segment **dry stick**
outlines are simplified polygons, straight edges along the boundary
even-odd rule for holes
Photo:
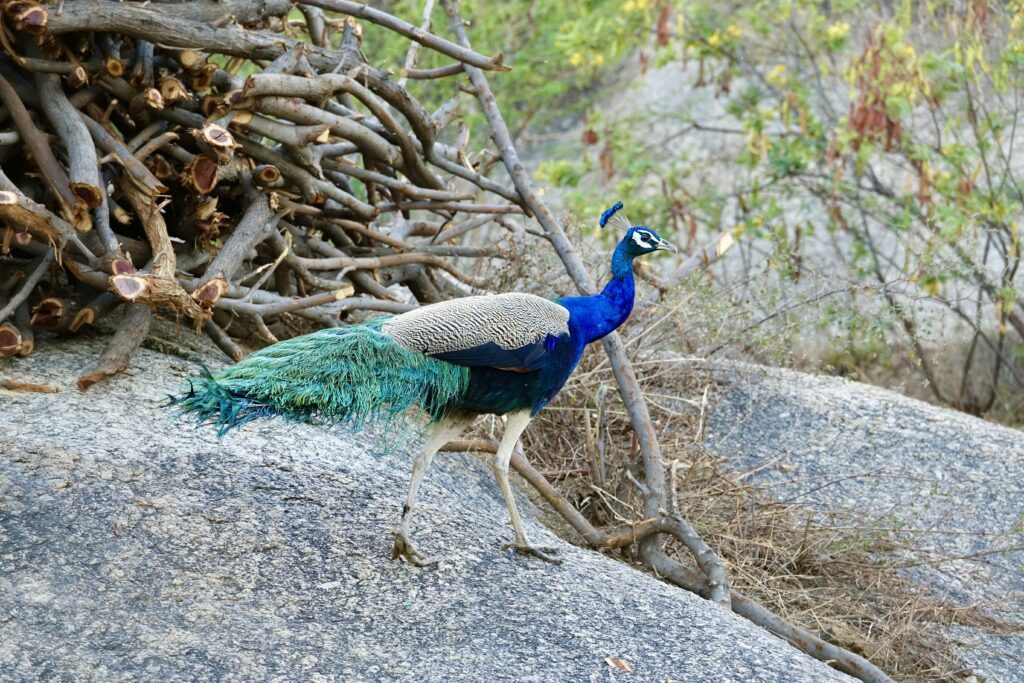
[[[311,42],[318,47],[325,47],[328,43],[328,38],[327,25],[322,9],[303,4],[299,4],[299,9],[305,20],[307,31]]]
[[[54,260],[54,251],[51,247],[47,252],[38,262],[36,266],[23,282],[18,292],[11,297],[7,305],[0,309],[0,323],[6,320],[9,316],[15,312],[19,305],[27,299],[36,285],[47,271]]]
[[[28,355],[22,353],[24,345],[23,334],[20,327],[12,324],[8,322],[0,324],[0,359],[10,357],[16,355]],[[30,325],[27,329],[31,329]]]
[[[437,109],[431,117],[431,123],[438,131],[442,130],[448,126],[460,113],[460,95],[461,91],[457,91],[455,95]]]
[[[105,71],[106,67],[103,61],[96,60],[85,62],[55,61],[43,58],[31,58],[21,57],[19,61],[21,67],[34,73],[44,73],[64,75],[71,75],[83,69],[89,74],[95,74]]]
[[[100,356],[93,371],[79,377],[76,384],[79,390],[84,391],[103,379],[117,374],[127,369],[134,353],[144,340],[152,322],[152,314],[150,309],[145,303],[128,303],[124,308],[120,324],[115,334]]]
[[[143,161],[151,155],[167,145],[177,140],[179,136],[176,132],[166,131],[140,146],[134,151],[134,155],[138,160]]]
[[[277,269],[290,253],[292,241],[290,233],[287,233],[289,239],[282,238],[281,241],[284,242],[283,249],[279,249],[279,253],[273,262],[260,266],[239,280],[239,285],[245,284],[248,279],[254,276],[259,276],[249,287],[249,293],[243,298],[246,300],[251,300],[253,293],[261,288],[275,273]],[[261,326],[265,324],[262,319],[257,317],[258,322]],[[276,231],[271,233],[271,237],[279,234]]]
[[[361,65],[350,72],[355,78],[346,75],[338,84],[344,91],[350,93],[367,107],[373,115],[395,138],[403,156],[407,174],[420,185],[440,190],[446,189],[445,185],[429,168],[420,153],[420,149],[432,147],[432,139],[427,143],[416,141],[409,137],[382,102],[357,80],[361,74],[369,70],[368,65]]]
[[[487,57],[475,52],[464,45],[458,45],[382,11],[360,3],[343,0],[310,0],[307,4],[319,7],[326,10],[336,11],[374,23],[400,34],[429,48],[463,62],[485,70],[510,70],[503,63],[503,56]]]
[[[498,183],[475,172],[458,163],[447,158],[437,149],[438,145],[435,145],[427,156],[430,163],[445,171],[470,182],[487,191],[491,192],[511,201],[521,205],[529,211],[529,207],[522,197]]]
[[[480,215],[436,234],[428,241],[432,244],[438,244],[450,241],[470,231],[481,227],[489,223],[494,220],[494,216],[490,215]]]
[[[318,140],[325,141],[329,130],[329,126],[322,124],[307,126],[282,123],[266,117],[244,111],[235,113],[231,121],[232,126],[239,126],[260,136],[267,137],[291,147],[308,147]]]
[[[666,530],[678,539],[689,551],[707,580],[709,591],[709,600],[731,609],[730,588],[730,582],[723,563],[685,518],[678,514],[672,514]]]
[[[40,301],[33,309],[29,323],[34,327],[50,331],[62,331],[68,328],[79,308],[79,303],[74,299],[59,297],[48,297]]]
[[[418,244],[409,246],[406,253],[417,254],[432,254],[438,256],[476,258],[491,258],[508,259],[507,255],[495,247],[483,247],[464,245],[448,245]],[[378,250],[371,250],[365,255],[380,257],[391,256],[389,252],[382,252]]]
[[[19,305],[15,312],[15,323],[21,333],[21,341],[20,348],[18,352],[18,356],[26,356],[33,352],[35,345],[34,331],[31,326],[30,320],[31,316],[30,307],[27,300]]]
[[[606,481],[607,477],[605,461],[605,455],[606,443],[605,438],[607,417],[606,406],[606,400],[608,392],[608,386],[602,382],[595,399],[598,408],[597,421],[593,433],[590,429],[590,409],[584,411],[587,423],[588,450],[591,457],[591,477],[594,484],[601,489],[606,488]]]
[[[75,229],[85,231],[91,228],[92,224],[86,204],[71,191],[69,179],[57,160],[44,135],[36,128],[26,107],[8,80],[0,74],[0,100],[11,114],[13,120],[22,138],[29,149],[41,173],[47,184],[57,197],[63,214]]]
[[[501,214],[524,214],[524,209],[517,205],[492,204],[488,205],[482,204],[472,204],[452,202],[432,202],[428,201],[418,202],[399,202],[384,202],[376,206],[380,212],[423,210],[428,211],[447,211],[469,213],[479,213],[492,215]]]
[[[145,12],[119,12],[108,6],[115,3],[104,2],[77,3],[64,3],[61,12],[50,15],[47,27],[47,33],[58,34],[75,31],[126,33],[134,35],[130,29],[138,22],[150,22],[152,42],[159,44],[159,26],[152,26],[151,22],[166,14],[166,10],[149,9]],[[253,23],[269,16],[284,16],[293,8],[290,0],[219,0],[215,2],[189,2],[175,3],[174,15],[209,26],[212,30],[228,18],[239,24]],[[111,18],[128,16],[129,22],[123,27],[107,25]]]
[[[444,270],[459,280],[479,289],[488,289],[489,283],[485,280],[467,275],[438,256],[426,253],[404,253],[387,255],[378,257],[352,257],[346,256],[318,259],[296,257],[299,263],[311,270],[337,270],[347,268],[351,268],[359,270],[374,270],[394,266],[417,264],[425,265]],[[313,244],[318,241],[312,239],[309,243]]]
[[[471,200],[475,196],[471,193],[422,188],[405,181],[359,167],[347,162],[341,161],[324,160],[322,164],[324,168],[336,171],[362,180],[376,183],[399,191],[407,196],[420,199],[429,199],[443,201],[452,201]]]
[[[408,78],[409,71],[415,68],[419,56],[420,42],[412,41],[409,46],[403,68],[398,83],[400,87],[406,87]],[[429,33],[432,27],[431,16],[434,8],[435,0],[425,0],[420,27],[421,31]]]
[[[64,144],[68,160],[71,189],[89,208],[98,209],[96,227],[102,246],[107,255],[113,255],[120,251],[109,221],[109,211],[106,206],[108,198],[101,179],[96,151],[88,129],[82,121],[77,110],[70,102],[62,89],[60,77],[52,74],[37,74],[36,79],[41,107]]]
[[[415,305],[398,302],[386,301],[369,297],[347,297],[343,291],[328,291],[301,298],[284,300],[279,303],[255,303],[224,297],[215,304],[219,309],[262,316],[290,313],[296,313],[304,309],[331,304],[337,304],[330,309],[329,313],[336,316],[340,312],[355,310],[369,310],[393,313],[404,313],[417,307]]]
[[[152,87],[154,83],[154,71],[153,66],[154,46],[152,42],[144,40],[139,40],[136,44],[135,62],[131,73],[129,77],[129,81],[134,87],[145,90]]]
[[[518,191],[540,223],[578,289],[585,295],[595,293],[596,287],[582,260],[556,219],[540,196],[533,189],[529,174],[518,157],[509,132],[484,74],[477,68],[467,65],[466,68],[491,131],[491,136],[499,150],[502,160]],[[665,483],[660,446],[642,393],[618,333],[612,332],[601,341],[611,361],[614,375],[640,445],[643,457],[648,493],[644,498],[645,517],[656,517],[664,506]],[[458,9],[458,4],[453,0],[442,0],[459,43],[467,47],[469,43]],[[656,549],[660,543],[657,538],[652,538],[642,546],[642,551]]]
[[[731,610],[730,589],[729,580],[722,561],[710,548],[683,517],[677,513],[661,510],[661,518],[646,519],[638,525],[632,525],[628,533],[631,539],[630,545],[638,543],[638,527],[643,524],[651,527],[650,533],[667,533],[673,536],[684,545],[693,557],[706,579],[707,597],[713,602]],[[645,486],[636,480],[631,473],[627,471],[627,477],[645,497],[651,494]],[[606,539],[603,544],[619,547],[612,539]],[[661,552],[660,543],[654,552]],[[676,563],[665,556],[669,562]],[[675,506],[670,503],[670,509]]]
[[[102,125],[85,114],[80,112],[80,117],[98,147],[108,154],[112,154],[127,172],[129,178],[149,197],[153,197],[164,192],[168,189],[160,180],[156,178],[142,162],[134,156],[129,148],[105,129]]]
[[[4,389],[12,391],[22,391],[40,393],[60,393],[60,388],[52,386],[20,381],[8,378],[0,378],[0,389]]]
[[[81,308],[75,316],[68,328],[69,332],[76,332],[84,326],[93,324],[97,320],[117,306],[121,304],[121,300],[116,295],[106,290],[98,295],[85,306]]]
[[[175,256],[159,206],[137,186],[131,181],[122,178],[119,183],[122,194],[126,197],[139,219],[152,248],[153,257],[151,274],[115,275],[110,278],[112,290],[128,302],[148,303],[152,305],[167,304],[180,313],[197,320],[204,320],[210,316],[209,311],[192,298],[175,279]]]
[[[370,273],[362,270],[354,270],[345,276],[359,289],[380,299],[388,301],[398,301],[398,299],[382,285],[376,281]],[[334,257],[348,256],[336,247],[321,240],[316,240],[309,246],[316,251]],[[344,232],[339,230],[334,230],[335,226],[329,222],[323,226],[336,242],[340,242],[344,245],[351,247],[353,243]]]
[[[358,233],[375,241],[403,251],[413,249],[412,245],[400,239],[379,232],[366,227],[356,222],[343,219],[329,219],[330,222],[346,230]]]
[[[424,80],[437,79],[457,75],[465,71],[463,63],[457,63],[432,69],[418,69],[412,68],[402,71],[407,79],[418,80]]]
[[[81,240],[73,227],[57,215],[17,191],[2,190],[0,194],[0,218],[40,236],[53,243],[60,249],[67,243],[73,244],[80,254],[91,262],[97,258]]]
[[[203,324],[204,331],[225,354],[235,362],[242,360],[245,355],[241,348],[230,337],[220,326],[211,319],[206,319]]]

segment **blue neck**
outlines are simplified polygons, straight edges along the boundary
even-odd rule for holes
[[[587,344],[602,338],[623,324],[632,311],[634,301],[635,285],[632,267],[632,259],[627,253],[627,246],[620,242],[612,256],[612,277],[599,295],[565,298],[559,301],[570,310],[571,317],[579,333]]]

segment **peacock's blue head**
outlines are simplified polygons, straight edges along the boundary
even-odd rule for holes
[[[627,229],[616,251],[623,254],[626,258],[630,260],[639,256],[661,250],[677,251],[675,246],[663,239],[653,230],[645,226],[632,226],[621,211],[623,207],[621,200],[602,213],[599,226],[604,227],[610,222],[614,222]]]
[[[632,226],[621,241],[626,247],[626,253],[631,258],[661,250],[677,251],[675,246],[662,238],[653,230],[644,226]]]

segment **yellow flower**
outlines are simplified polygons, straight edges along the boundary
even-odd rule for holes
[[[778,64],[767,74],[766,79],[771,83],[775,85],[782,85],[786,80],[784,76],[786,70],[786,66],[782,64]]]
[[[850,25],[846,22],[837,22],[827,27],[826,36],[829,40],[836,40],[844,37],[849,33]]]
[[[581,53],[575,52],[569,57],[569,61],[572,66],[577,67],[583,64],[584,58]]]
[[[737,38],[742,35],[742,31],[737,25],[731,24],[726,28],[726,32],[729,36],[733,38]]]
[[[713,47],[717,47],[721,41],[721,37],[719,31],[717,31],[707,38],[707,43]]]
[[[603,54],[596,54],[592,61],[595,66],[599,66],[603,65],[605,60]]]

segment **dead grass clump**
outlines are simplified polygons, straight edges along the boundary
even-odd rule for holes
[[[1016,628],[976,607],[966,607],[939,599],[906,576],[894,559],[912,553],[914,541],[893,530],[866,527],[864,522],[839,511],[824,512],[776,500],[768,487],[742,480],[702,446],[708,408],[726,387],[721,384],[701,359],[634,357],[660,438],[674,505],[726,564],[734,588],[755,599],[785,619],[862,656],[900,680],[927,681],[966,678],[971,674],[957,659],[957,642],[951,634],[956,626],[973,626],[1004,634]],[[556,402],[539,415],[524,444],[531,460],[594,525],[605,530],[643,517],[642,501],[630,478],[643,481],[642,462],[627,415],[621,407],[604,353],[590,351]],[[665,551],[684,564],[692,564],[687,549],[671,545]],[[646,326],[633,322],[634,331]]]

